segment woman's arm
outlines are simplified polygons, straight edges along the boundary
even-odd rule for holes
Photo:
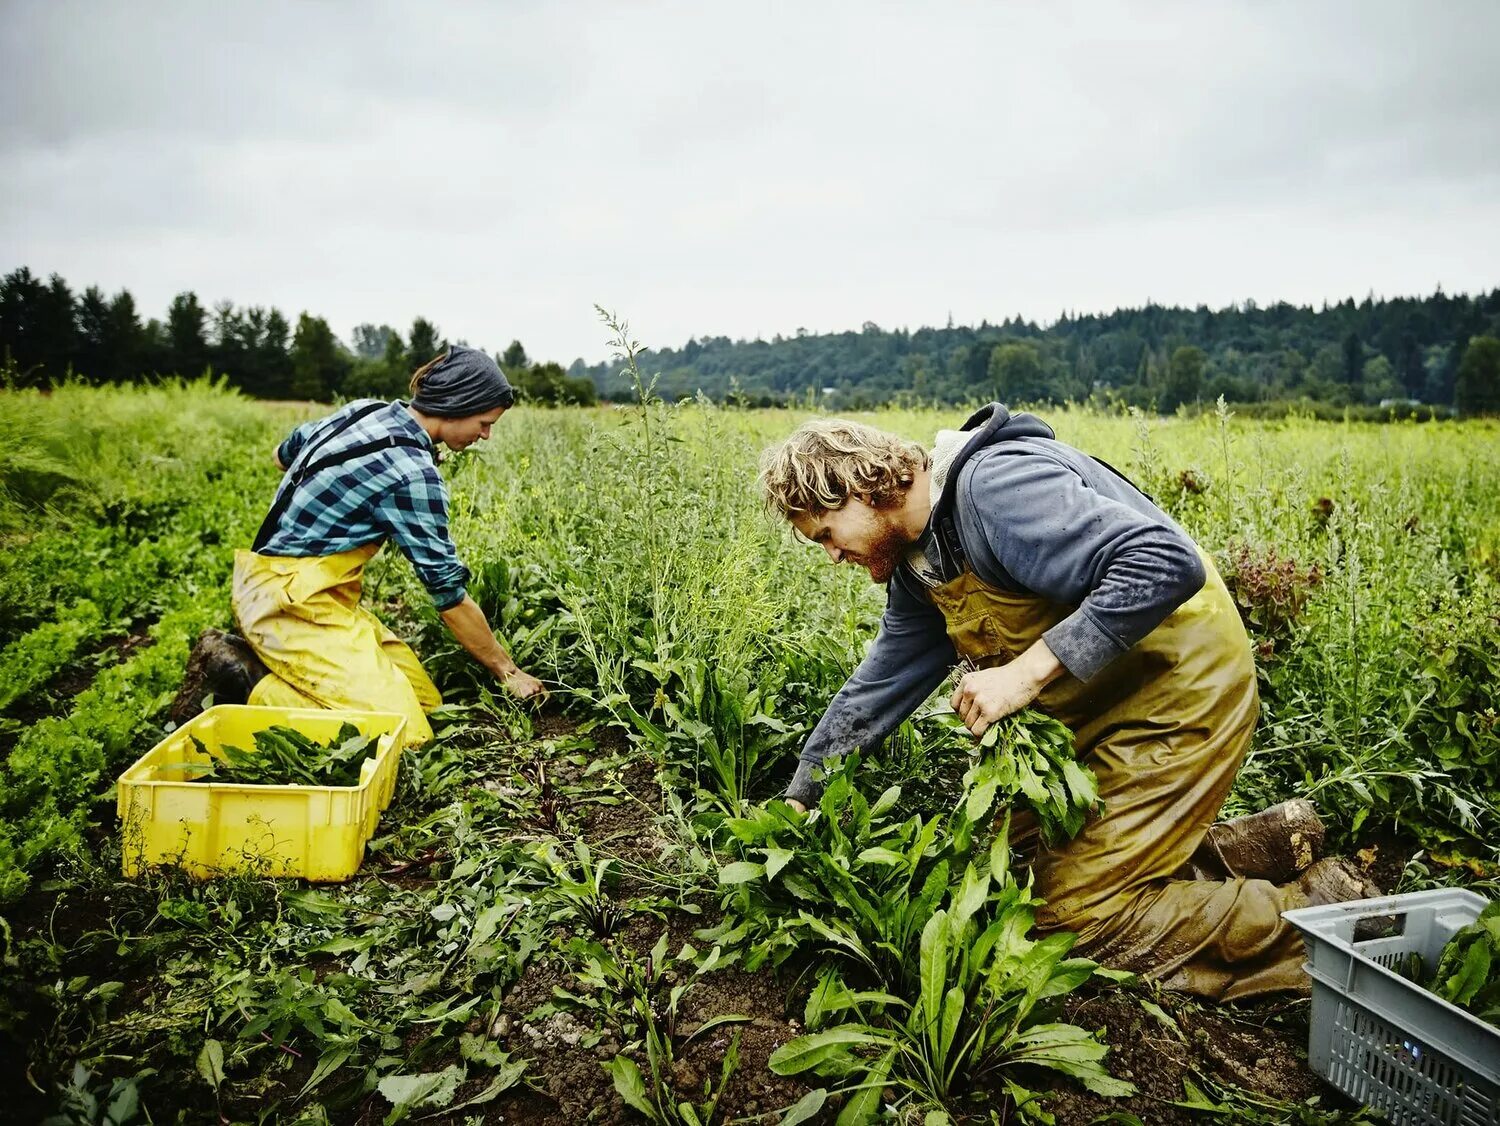
[[[547,694],[540,681],[522,671],[495,638],[483,613],[464,588],[470,573],[460,560],[449,530],[446,488],[434,467],[426,466],[424,471],[383,494],[375,508],[375,519],[386,528],[397,547],[408,559],[434,601],[444,622],[462,646],[519,698],[528,699]]]
[[[502,682],[509,691],[520,699],[545,698],[547,693],[541,681],[521,670],[494,635],[482,610],[470,596],[465,594],[460,602],[440,612],[443,621],[463,647],[480,663]]]

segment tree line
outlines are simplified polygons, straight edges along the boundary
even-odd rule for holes
[[[302,312],[294,324],[279,309],[221,302],[207,309],[192,291],[175,296],[162,319],[143,319],[128,290],[109,296],[93,285],[76,294],[57,273],[44,281],[22,266],[0,280],[0,369],[11,386],[40,387],[69,376],[97,383],[132,382],[155,375],[195,376],[211,371],[253,397],[325,401],[366,397],[394,398],[406,394],[411,372],[449,346],[435,324],[422,316],[415,318],[405,337],[390,325],[359,324],[346,346],[322,317]],[[569,376],[559,363],[533,363],[518,340],[496,357],[523,398],[554,403],[592,403],[597,399],[593,382]]]
[[[1065,315],[1047,328],[1018,317],[981,325],[886,329],[867,321],[859,331],[741,340],[710,336],[642,354],[643,367],[660,373],[656,391],[667,399],[703,394],[722,402],[750,406],[809,402],[836,409],[860,409],[890,402],[959,404],[994,398],[1013,403],[1108,402],[1166,411],[1223,397],[1236,405],[1306,401],[1338,407],[1425,404],[1472,413],[1500,413],[1500,289],[1474,296],[1445,294],[1440,289],[1430,296],[1326,303],[1321,308],[1248,302],[1219,310],[1148,305],[1105,314]],[[46,282],[22,266],[0,280],[0,371],[11,386],[41,386],[68,375],[102,383],[212,371],[254,397],[316,399],[402,396],[411,372],[448,345],[433,322],[417,316],[404,337],[391,325],[360,324],[346,346],[320,316],[301,312],[294,325],[280,310],[222,301],[207,309],[191,291],[175,296],[162,319],[142,319],[128,290],[107,297],[96,285],[76,293],[55,273]],[[496,357],[524,399],[554,404],[630,399],[636,393],[613,363],[534,363],[516,340]]]
[[[886,329],[868,321],[858,332],[815,334],[802,330],[767,341],[709,337],[690,339],[682,348],[647,351],[641,363],[662,373],[657,390],[667,398],[701,392],[716,398],[755,404],[810,401],[838,409],[856,409],[893,401],[958,404],[993,398],[1012,403],[1117,402],[1163,411],[1224,396],[1231,403],[1250,404],[1306,400],[1336,406],[1423,403],[1480,413],[1500,411],[1500,289],[1475,296],[1449,296],[1440,290],[1427,297],[1340,301],[1317,308],[1280,303],[1263,307],[1251,301],[1223,309],[1146,306],[1104,314],[1064,315],[1046,329],[1016,316],[994,325]],[[569,371],[592,379],[606,398],[626,397],[630,393],[610,364],[586,365],[579,361]]]

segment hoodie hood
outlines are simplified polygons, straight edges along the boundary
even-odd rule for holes
[[[953,576],[962,566],[964,555],[953,516],[960,473],[969,460],[984,449],[998,442],[1015,438],[1054,438],[1052,429],[1033,415],[1023,413],[1011,414],[1003,404],[992,403],[972,414],[959,430],[940,430],[929,453],[931,478],[931,512],[924,534],[905,556],[906,570],[923,586],[932,587]]]
[[[966,439],[945,463],[941,492],[933,507],[929,526],[938,526],[951,515],[955,502],[958,481],[963,467],[979,451],[1000,441],[1031,437],[1053,439],[1055,434],[1051,427],[1033,415],[1026,413],[1012,414],[1005,405],[996,402],[979,409],[964,423],[959,432]],[[939,435],[940,444],[953,444],[941,442],[947,433]]]

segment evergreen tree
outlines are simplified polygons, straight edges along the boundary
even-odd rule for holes
[[[53,274],[39,295],[35,315],[35,325],[37,333],[37,359],[42,370],[49,379],[62,379],[75,365],[78,340],[75,306],[71,289],[60,275]]]
[[[214,306],[212,341],[210,349],[211,364],[214,370],[227,376],[233,385],[247,389],[255,380],[249,369],[251,358],[245,347],[247,328],[245,315],[225,299]]]
[[[206,313],[193,292],[187,291],[176,296],[169,307],[166,327],[169,367],[172,373],[188,377],[200,376],[209,364],[209,351],[205,331]]]
[[[525,350],[519,340],[513,340],[498,361],[501,367],[507,372],[523,370],[531,364]]]
[[[1455,386],[1455,405],[1463,415],[1500,414],[1500,340],[1492,336],[1476,336],[1469,343],[1458,368]]]
[[[119,378],[110,348],[110,304],[98,286],[89,286],[77,300],[76,317],[78,335],[77,360],[79,372],[91,381],[99,383],[111,382]]]
[[[1358,383],[1363,372],[1364,360],[1364,352],[1363,345],[1358,334],[1350,331],[1344,338],[1342,345],[1344,382],[1352,385]]]
[[[106,354],[110,357],[111,377],[115,382],[135,381],[149,369],[151,361],[147,353],[145,334],[136,311],[134,299],[127,290],[123,289],[110,300],[108,311],[108,324],[104,348]]]
[[[265,389],[261,393],[269,397],[282,397],[292,395],[293,367],[289,346],[291,327],[285,316],[273,306],[266,315],[265,324],[257,351],[256,372]]]
[[[1163,388],[1160,405],[1163,411],[1172,412],[1180,405],[1198,400],[1201,394],[1206,360],[1205,352],[1196,346],[1186,345],[1175,349],[1168,363],[1165,384]]]
[[[440,339],[436,326],[424,318],[418,316],[414,321],[409,335],[408,358],[409,367],[413,370],[425,364],[444,351],[445,346]]]
[[[292,381],[290,390],[294,398],[325,402],[335,390],[343,386],[350,367],[350,361],[325,319],[304,313],[300,315],[291,350]]]
[[[382,362],[389,378],[398,389],[397,396],[404,394],[408,389],[409,377],[412,370],[407,352],[399,335],[393,330],[386,339]]]
[[[369,360],[380,360],[386,355],[389,340],[398,335],[391,326],[384,324],[377,326],[367,323],[356,326],[352,333],[353,349],[356,356]]]

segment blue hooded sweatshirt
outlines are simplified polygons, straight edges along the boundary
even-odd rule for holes
[[[1171,518],[1113,468],[1056,439],[1050,427],[1030,414],[1014,414],[997,402],[976,412],[962,428],[970,434],[948,469],[942,493],[918,545],[941,582],[956,578],[966,564],[985,583],[1008,592],[1037,595],[1076,609],[1042,636],[1069,674],[1086,683],[1147,635],[1204,585],[1206,573],[1196,545]],[[808,739],[786,796],[811,806],[821,793],[817,767],[825,757],[877,746],[925,701],[950,673],[957,659],[941,613],[928,598],[927,585],[905,564],[887,584],[887,604],[876,639]]]

